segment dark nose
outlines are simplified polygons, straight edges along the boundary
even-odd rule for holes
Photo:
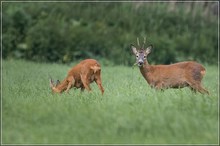
[[[139,61],[138,64],[139,66],[143,65],[143,61]]]

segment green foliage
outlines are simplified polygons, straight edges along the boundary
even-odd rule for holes
[[[63,79],[71,66],[52,64],[43,64],[14,60],[4,61],[3,66],[2,108],[2,143],[5,144],[168,144],[205,144],[209,145],[218,143],[218,127],[219,123],[218,114],[218,93],[219,87],[217,66],[206,66],[207,74],[204,78],[203,82],[204,86],[209,90],[210,95],[194,94],[189,88],[177,89],[168,89],[162,92],[151,89],[142,76],[138,68],[134,68],[121,66],[108,67],[104,66],[102,69],[102,79],[105,92],[103,96],[95,83],[91,84],[92,90],[91,94],[86,91],[82,93],[78,90],[71,89],[69,94],[64,93],[60,95],[52,93],[49,87],[49,75],[56,79]]]
[[[154,2],[138,3],[109,3],[105,2],[93,3],[69,3],[61,2],[57,3],[39,2],[3,2],[3,58],[22,58],[35,61],[58,62],[67,63],[84,58],[94,58],[109,61],[115,64],[121,64],[128,65],[132,64],[134,60],[129,47],[131,43],[136,44],[136,37],[147,36],[147,44],[152,44],[155,46],[154,51],[151,55],[151,62],[156,63],[169,63],[186,60],[196,60],[198,61],[217,64],[218,36],[217,17],[210,12],[208,14],[204,13],[203,3],[195,3],[196,7],[190,9],[190,3],[176,3],[175,9],[171,10],[171,3],[160,3]]]

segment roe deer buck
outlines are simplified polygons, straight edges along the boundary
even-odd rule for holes
[[[50,79],[50,86],[53,92],[60,93],[61,93],[65,90],[67,92],[68,92],[70,88],[74,87],[79,88],[81,88],[81,91],[84,91],[85,87],[88,91],[91,91],[90,84],[91,83],[94,81],[95,81],[101,91],[102,95],[104,93],[104,89],[102,85],[101,76],[101,67],[99,63],[96,60],[92,59],[88,59],[81,61],[81,62],[69,70],[69,71],[66,78],[60,83],[58,79],[56,85],[55,86],[52,79]]]
[[[136,50],[138,49],[135,46],[131,44],[131,48],[133,52],[136,57],[136,63],[139,67],[141,73],[150,86],[155,88],[157,89],[176,88],[190,87],[190,89],[196,92],[198,91],[201,93],[205,93],[209,94],[209,92],[201,86],[201,81],[206,72],[205,68],[200,64],[196,62],[192,61],[189,61],[181,62],[169,65],[150,65],[147,60],[147,57],[151,51],[153,47],[152,45],[148,46],[145,50],[144,46],[145,42],[145,38],[144,37],[144,42],[142,47],[141,47],[140,46],[138,38],[137,39],[137,43],[140,48],[140,49]]]

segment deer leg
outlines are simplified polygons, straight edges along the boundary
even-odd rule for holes
[[[193,91],[195,94],[198,90],[199,92],[197,84],[193,83],[189,83],[189,85],[192,91]]]
[[[91,91],[91,88],[90,88],[88,79],[86,75],[82,75],[80,74],[81,79],[83,84],[86,89],[86,90]]]
[[[208,94],[210,93],[205,89],[202,87],[201,86],[199,83],[188,83],[192,91],[197,92],[197,91],[203,94],[205,93]]]
[[[192,92],[196,93],[197,91],[197,90],[190,86],[188,87],[190,88]]]
[[[81,87],[81,92],[82,92],[86,89],[84,87]]]
[[[96,72],[95,75],[95,81],[99,88],[103,96],[104,92],[104,89],[102,85],[101,76],[101,70],[100,70]]]
[[[67,89],[64,91],[67,93],[69,93],[69,89],[73,86],[71,85],[74,85],[75,81],[74,77],[72,76],[68,78],[68,82]]]
[[[101,80],[100,78],[96,79],[95,81],[101,91],[102,95],[104,94],[104,89],[102,85]]]
[[[208,90],[204,89],[200,84],[198,87],[198,91],[203,94],[204,93],[208,94],[209,96],[209,94]]]
[[[155,89],[158,90],[164,91],[163,90],[163,83],[158,83],[155,85]]]
[[[66,90],[64,91],[67,93],[69,93],[69,89],[71,88],[72,84],[73,83],[69,82]]]

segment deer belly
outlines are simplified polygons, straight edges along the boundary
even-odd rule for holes
[[[162,82],[162,86],[165,88],[182,88],[187,86],[189,84],[184,80],[183,80],[172,78],[174,79],[169,79],[165,80]]]

